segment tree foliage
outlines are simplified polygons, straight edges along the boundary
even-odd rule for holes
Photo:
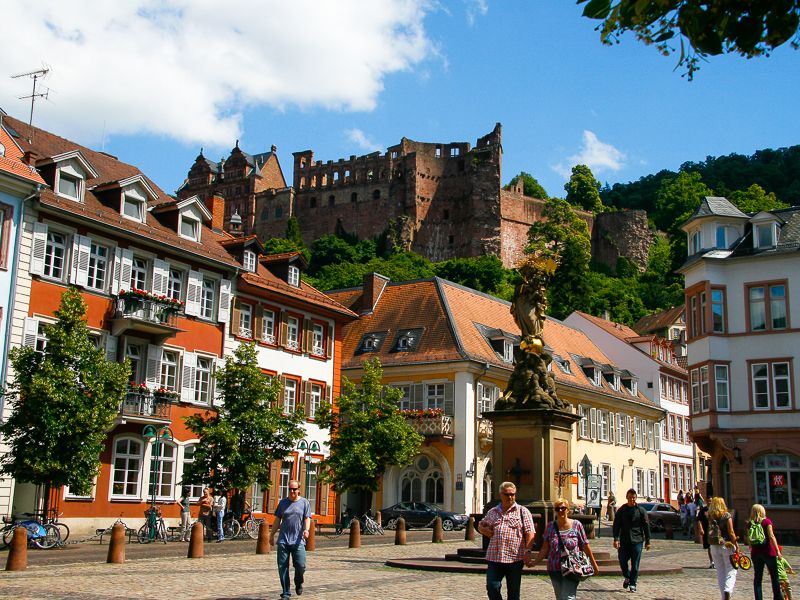
[[[764,189],[757,184],[752,184],[746,191],[738,190],[733,192],[728,195],[728,199],[742,211],[746,213],[756,213],[762,211],[769,211],[788,207],[788,205],[780,201],[774,193],[766,193]]]
[[[619,37],[627,31],[632,31],[640,42],[655,46],[662,55],[671,55],[675,50],[674,44],[677,39],[680,50],[678,66],[685,67],[690,80],[699,68],[699,61],[708,56],[731,53],[750,58],[769,55],[772,50],[788,42],[797,50],[799,44],[800,4],[797,0],[764,0],[744,2],[740,0],[661,0],[657,2],[642,2],[638,0],[578,0],[578,4],[585,4],[583,16],[603,21],[599,26],[602,42],[606,44],[618,43]]]
[[[11,450],[0,459],[2,471],[20,481],[53,487],[68,486],[76,494],[89,494],[100,467],[100,456],[126,390],[130,371],[129,363],[107,362],[104,349],[95,347],[85,320],[86,304],[78,290],[70,287],[62,296],[59,309],[55,313],[57,322],[43,327],[47,342],[44,354],[28,346],[11,349],[9,361],[15,375],[5,395],[12,410],[9,419],[0,426],[0,433]]]
[[[566,200],[570,205],[592,212],[601,212],[604,208],[600,194],[600,184],[594,176],[590,168],[586,165],[577,165],[572,168],[571,177],[564,187],[567,193]]]
[[[310,252],[303,242],[298,221],[296,217],[292,216],[287,220],[286,235],[282,238],[271,238],[264,243],[264,249],[267,254],[278,254],[290,252],[302,252],[306,260],[310,260]]]
[[[421,447],[423,439],[397,410],[402,393],[399,389],[381,385],[382,369],[379,358],[364,362],[364,373],[358,386],[343,376],[343,392],[338,401],[338,410],[334,411],[330,404],[324,402],[316,414],[317,425],[330,431],[330,441],[326,442],[330,449],[330,456],[323,461],[322,479],[331,482],[336,492],[353,491],[377,492],[380,479],[389,467],[408,465]]]
[[[549,195],[540,183],[533,176],[526,172],[522,171],[519,175],[514,176],[505,188],[507,190],[512,189],[521,179],[523,183],[523,194],[526,196],[539,199],[547,199]]]
[[[284,414],[279,378],[268,379],[260,370],[254,344],[240,344],[232,357],[227,357],[225,367],[216,372],[217,397],[222,403],[218,411],[207,411],[184,418],[187,426],[199,439],[192,464],[187,463],[182,484],[207,484],[217,490],[246,489],[255,482],[268,488],[270,464],[289,455],[303,435],[304,406],[299,405],[293,414]]]

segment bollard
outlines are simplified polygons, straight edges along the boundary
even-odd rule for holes
[[[19,571],[27,569],[27,528],[19,526],[14,529],[13,536],[5,570],[10,571]]]
[[[317,521],[312,518],[309,532],[309,536],[306,542],[306,551],[315,551],[315,533]]]
[[[188,551],[187,558],[204,558],[204,525],[198,521],[192,525],[190,536],[190,541]]]
[[[465,541],[475,541],[475,521],[473,516],[470,516],[466,525],[465,530]]]
[[[348,548],[360,548],[361,544],[360,523],[358,519],[354,518],[350,523],[349,534],[349,543]]]
[[[262,555],[270,553],[270,545],[269,541],[270,533],[270,525],[265,519],[260,522],[256,549],[256,554]]]
[[[443,535],[442,520],[440,516],[437,516],[434,521],[434,524],[432,536],[432,543],[443,543]]]
[[[406,528],[405,519],[401,517],[396,521],[395,538],[395,545],[406,545],[407,541]]]
[[[672,523],[665,523],[664,526],[665,535],[665,539],[671,540],[674,539],[674,532]]]
[[[694,543],[697,544],[702,544],[702,537],[700,533],[700,528],[699,523],[697,523],[694,528]]]
[[[121,523],[117,523],[112,528],[107,556],[107,563],[112,564],[124,564],[125,560],[125,526]]]

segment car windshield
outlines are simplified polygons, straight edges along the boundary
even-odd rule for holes
[[[420,505],[425,507],[426,511],[427,510],[438,512],[442,511],[442,507],[436,504],[428,503],[420,503]]]
[[[642,507],[648,512],[652,510],[654,506],[654,503],[641,503],[638,505]]]

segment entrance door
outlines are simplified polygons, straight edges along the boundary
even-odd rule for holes
[[[664,496],[663,501],[667,503],[671,503],[671,494],[670,479],[667,477],[664,478],[663,486]]]

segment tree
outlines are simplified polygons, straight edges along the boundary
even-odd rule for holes
[[[703,183],[701,175],[695,172],[681,172],[674,178],[667,178],[663,179],[655,197],[655,203],[654,219],[658,229],[667,231],[672,235],[683,235],[679,228],[699,206],[704,197],[715,194],[708,186]]]
[[[264,249],[267,254],[279,254],[298,251],[302,253],[307,261],[310,260],[310,252],[305,246],[300,233],[299,223],[296,217],[293,216],[288,219],[286,229],[286,234],[284,238],[271,238],[264,243]]]
[[[270,464],[289,455],[303,435],[304,410],[300,405],[294,413],[285,414],[283,403],[280,397],[281,385],[278,378],[268,379],[259,368],[254,343],[239,345],[232,358],[228,357],[225,366],[216,373],[218,399],[223,402],[218,411],[207,411],[184,418],[187,426],[199,439],[195,452],[193,463],[187,463],[182,484],[197,483],[207,484],[217,490],[248,489],[255,481],[265,488],[270,485],[269,472]]]
[[[733,52],[747,58],[769,55],[771,51],[787,42],[796,50],[800,44],[798,29],[800,22],[800,0],[764,0],[745,2],[738,0],[661,0],[657,2],[642,2],[638,0],[578,0],[578,4],[586,3],[582,16],[603,21],[598,27],[603,44],[618,43],[620,36],[627,31],[634,32],[638,40],[653,46],[664,56],[674,53],[673,40],[678,37],[680,49],[678,66],[686,67],[690,80],[699,68],[699,60],[709,56]]]
[[[525,252],[542,252],[556,254],[559,258],[559,266],[551,282],[548,295],[551,314],[557,318],[564,318],[574,310],[585,306],[589,291],[586,282],[590,262],[591,242],[587,223],[577,216],[570,205],[564,199],[552,198],[545,203],[542,214],[543,220],[535,222],[529,230],[529,245]]]
[[[601,212],[604,208],[600,194],[600,184],[595,178],[589,167],[585,165],[577,165],[572,168],[572,173],[569,181],[565,184],[564,188],[567,193],[566,200],[568,203],[584,210],[594,212]]]
[[[457,258],[434,264],[436,275],[468,287],[487,293],[492,293],[500,287],[506,278],[507,271],[498,257],[491,255],[486,255],[478,258]]]
[[[541,199],[547,199],[549,196],[545,189],[541,185],[534,177],[526,172],[522,171],[519,175],[513,177],[505,189],[508,190],[512,189],[521,179],[523,183],[523,194],[529,197]]]
[[[730,193],[728,199],[742,211],[748,213],[756,213],[762,211],[769,211],[781,208],[787,208],[788,205],[780,201],[774,193],[766,193],[764,189],[757,184],[753,184],[745,191],[738,190]]]
[[[423,439],[406,420],[398,408],[402,393],[399,389],[381,385],[382,369],[379,358],[364,362],[364,371],[359,387],[343,376],[343,392],[338,401],[338,412],[328,403],[324,403],[316,413],[316,421],[318,425],[330,431],[330,441],[326,442],[330,449],[330,456],[323,461],[322,479],[331,482],[336,492],[359,491],[370,494],[378,489],[381,477],[390,466],[404,466],[409,464],[420,448]]]
[[[47,505],[50,488],[65,486],[78,495],[89,494],[100,467],[100,456],[126,390],[130,372],[129,363],[107,362],[104,349],[94,347],[85,319],[87,305],[78,290],[70,287],[62,296],[55,323],[43,327],[47,341],[44,353],[27,346],[12,349],[9,357],[15,377],[5,393],[13,412],[0,429],[0,433],[10,450],[0,461],[3,472],[21,481],[45,486],[44,498]]]

